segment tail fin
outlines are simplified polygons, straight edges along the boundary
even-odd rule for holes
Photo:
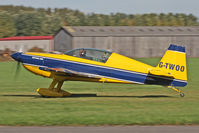
[[[171,44],[166,52],[159,63],[156,67],[156,68],[161,70],[162,71],[166,72],[166,73],[174,78],[173,83],[172,81],[171,85],[176,86],[185,86],[187,83],[187,73],[186,58],[185,47],[183,46],[179,46],[172,44]]]

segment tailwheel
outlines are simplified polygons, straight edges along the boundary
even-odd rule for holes
[[[38,88],[37,91],[42,97],[64,97],[71,96],[71,93],[67,92],[68,91],[61,90],[61,88],[63,84],[64,81],[59,81],[54,79],[49,87],[50,88]],[[57,84],[57,86],[55,89],[55,85]]]
[[[177,92],[179,92],[181,97],[184,97],[185,96],[183,92],[179,89],[172,86],[168,86],[168,88],[170,88]]]

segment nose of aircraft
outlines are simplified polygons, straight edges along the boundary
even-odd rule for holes
[[[20,61],[20,57],[21,53],[17,52],[11,55],[11,56],[14,60],[19,61]]]

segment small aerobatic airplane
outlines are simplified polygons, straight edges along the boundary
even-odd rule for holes
[[[54,79],[51,84],[48,88],[38,88],[37,91],[39,94],[45,97],[59,97],[70,96],[70,93],[61,89],[64,81],[87,81],[107,83],[120,83],[133,84],[131,83],[144,84],[159,85],[166,86],[180,93],[180,96],[184,97],[184,93],[175,87],[183,87],[187,85],[187,75],[186,58],[185,47],[171,44],[166,52],[156,67],[151,66],[135,60],[110,51],[96,49],[90,48],[82,48],[76,49],[66,52],[63,54],[37,53],[29,52],[24,53],[22,52],[17,52],[11,55],[11,57],[20,63],[21,62],[26,69],[38,75]]]

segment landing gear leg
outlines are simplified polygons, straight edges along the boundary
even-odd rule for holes
[[[37,91],[41,96],[46,97],[62,97],[71,96],[71,94],[69,92],[62,90],[61,89],[62,86],[64,81],[62,80],[58,81],[60,80],[53,79],[52,83],[50,84],[49,88],[38,88]],[[54,86],[58,85],[57,86],[57,87]]]
[[[184,97],[184,93],[179,89],[172,86],[169,86],[169,88],[173,89],[175,91],[179,92],[181,97]]]

